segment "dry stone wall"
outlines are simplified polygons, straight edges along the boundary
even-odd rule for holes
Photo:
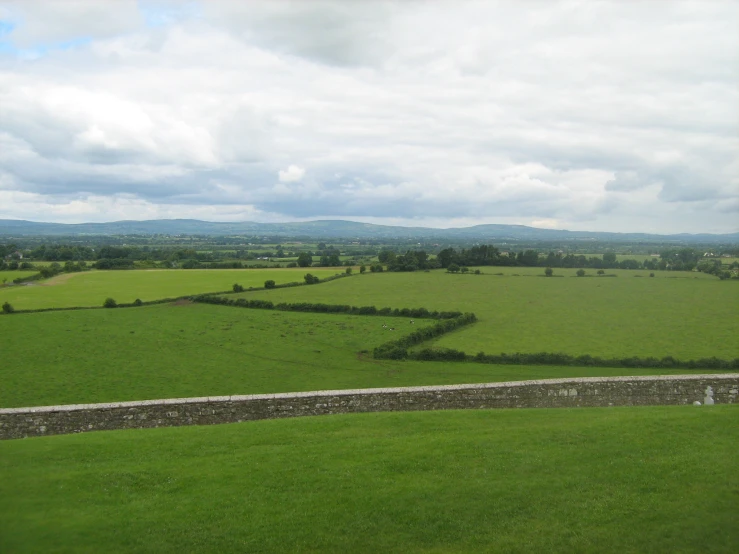
[[[481,384],[327,391],[295,393],[173,399],[97,404],[0,409],[0,439],[9,439],[91,431],[191,425],[204,425],[289,417],[368,412],[460,409],[531,408],[635,406],[702,404],[725,404],[739,402],[739,374],[558,379]]]

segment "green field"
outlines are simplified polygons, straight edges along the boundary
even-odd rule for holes
[[[32,270],[14,270],[12,271],[0,271],[0,286],[5,285],[11,285],[15,279],[31,277],[39,272]]]
[[[12,407],[241,394],[502,381],[565,377],[686,373],[691,371],[672,370],[539,366],[503,366],[469,363],[403,362],[372,359],[370,354],[359,354],[412,329],[406,319],[371,316],[326,315],[246,309],[200,304],[173,305],[167,304],[136,308],[66,311],[0,316],[0,337],[13,338],[4,341],[0,366],[0,407]],[[416,320],[414,330],[434,321]],[[382,323],[396,327],[396,331],[383,330]]]
[[[425,307],[429,309],[472,311],[478,315],[478,323],[442,337],[435,345],[459,349],[469,353],[560,352],[607,357],[642,356],[673,356],[682,360],[713,356],[729,359],[739,356],[739,319],[736,315],[739,304],[739,287],[735,281],[720,281],[714,277],[692,278],[702,274],[663,272],[660,278],[635,278],[644,272],[616,271],[617,277],[574,277],[574,270],[557,270],[566,277],[548,278],[525,274],[526,268],[517,269],[518,277],[512,274],[454,275],[439,271],[428,272],[367,274],[318,286],[253,292],[228,297],[265,298],[275,301],[296,302],[312,301],[325,303],[401,307]]]
[[[739,405],[706,407],[675,407],[475,411],[361,414],[252,422],[231,425],[106,432],[0,442],[0,552],[369,552],[589,552],[610,553],[739,552],[739,474],[736,470],[736,446],[739,441]]]
[[[308,272],[321,278],[331,276],[344,270],[314,268],[292,269],[208,270],[159,270],[95,271],[65,274],[30,286],[0,288],[0,303],[7,301],[17,310],[56,307],[101,306],[106,298],[112,297],[119,303],[129,303],[138,298],[145,301],[209,292],[230,290],[235,282],[245,287],[263,287],[265,280],[273,280],[278,284],[297,281],[303,283],[303,276]]]

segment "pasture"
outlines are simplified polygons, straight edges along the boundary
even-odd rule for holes
[[[229,425],[104,432],[0,442],[0,550],[7,552],[83,551],[88,552],[272,552],[299,551],[322,552],[736,552],[739,548],[739,477],[734,456],[739,435],[739,405],[705,407],[665,407],[360,414],[252,422]]]
[[[14,270],[10,271],[0,271],[0,285],[12,285],[13,281],[16,279],[29,277],[38,273],[37,271],[31,270]]]
[[[234,282],[246,287],[263,287],[265,280],[274,280],[278,285],[294,281],[303,282],[303,276],[308,272],[321,278],[343,273],[343,269],[324,268],[295,269],[202,270],[141,270],[97,271],[63,274],[50,279],[25,286],[0,288],[0,303],[9,301],[16,310],[27,309],[91,306],[101,306],[107,297],[112,297],[119,303],[129,303],[138,298],[145,301],[211,292],[231,290]]]
[[[660,272],[660,278],[635,278],[644,272],[614,271],[617,277],[574,277],[575,270],[555,270],[565,276],[548,278],[525,273],[538,268],[516,268],[507,274],[451,274],[440,271],[427,272],[366,274],[317,286],[251,292],[228,297],[262,298],[278,302],[312,302],[399,307],[424,307],[429,309],[471,311],[477,314],[479,321],[475,324],[441,337],[434,345],[462,350],[468,353],[561,352],[605,357],[648,356],[688,359],[714,356],[727,359],[739,357],[739,319],[736,314],[739,303],[739,288],[736,282],[720,281],[714,277],[694,273]]]
[[[451,384],[567,377],[691,373],[687,370],[493,365],[458,362],[452,363],[376,360],[369,354],[375,346],[411,331],[407,318],[299,313],[180,303],[128,308],[63,311],[0,316],[0,336],[5,338],[0,366],[0,407],[12,407],[240,394],[421,385]],[[433,320],[416,320],[413,330],[432,324]],[[383,329],[383,322],[397,330]]]

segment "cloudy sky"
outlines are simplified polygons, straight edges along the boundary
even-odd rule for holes
[[[739,228],[739,1],[455,1],[422,2],[302,1],[0,1],[0,218],[71,222],[194,217],[212,221],[286,221],[329,219],[443,227],[506,223],[578,230],[673,232],[736,232]]]

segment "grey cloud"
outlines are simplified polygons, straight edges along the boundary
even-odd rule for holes
[[[32,62],[0,55],[0,181],[3,189],[62,198],[127,194],[146,202],[189,210],[204,206],[228,218],[237,205],[292,218],[320,217],[461,218],[483,222],[505,218],[552,219],[565,226],[588,220],[603,229],[624,225],[737,227],[731,218],[737,188],[737,134],[731,123],[739,119],[738,75],[726,66],[739,67],[739,38],[727,31],[739,12],[734,3],[710,3],[710,7],[677,3],[600,3],[585,11],[564,3],[441,3],[211,2],[204,4],[202,17],[179,16],[155,29],[138,26],[133,32],[103,29],[91,45],[48,55]],[[299,183],[278,184],[278,172],[294,165],[306,171]],[[39,10],[30,16],[47,26],[54,23]],[[81,33],[88,20],[72,25]]]

